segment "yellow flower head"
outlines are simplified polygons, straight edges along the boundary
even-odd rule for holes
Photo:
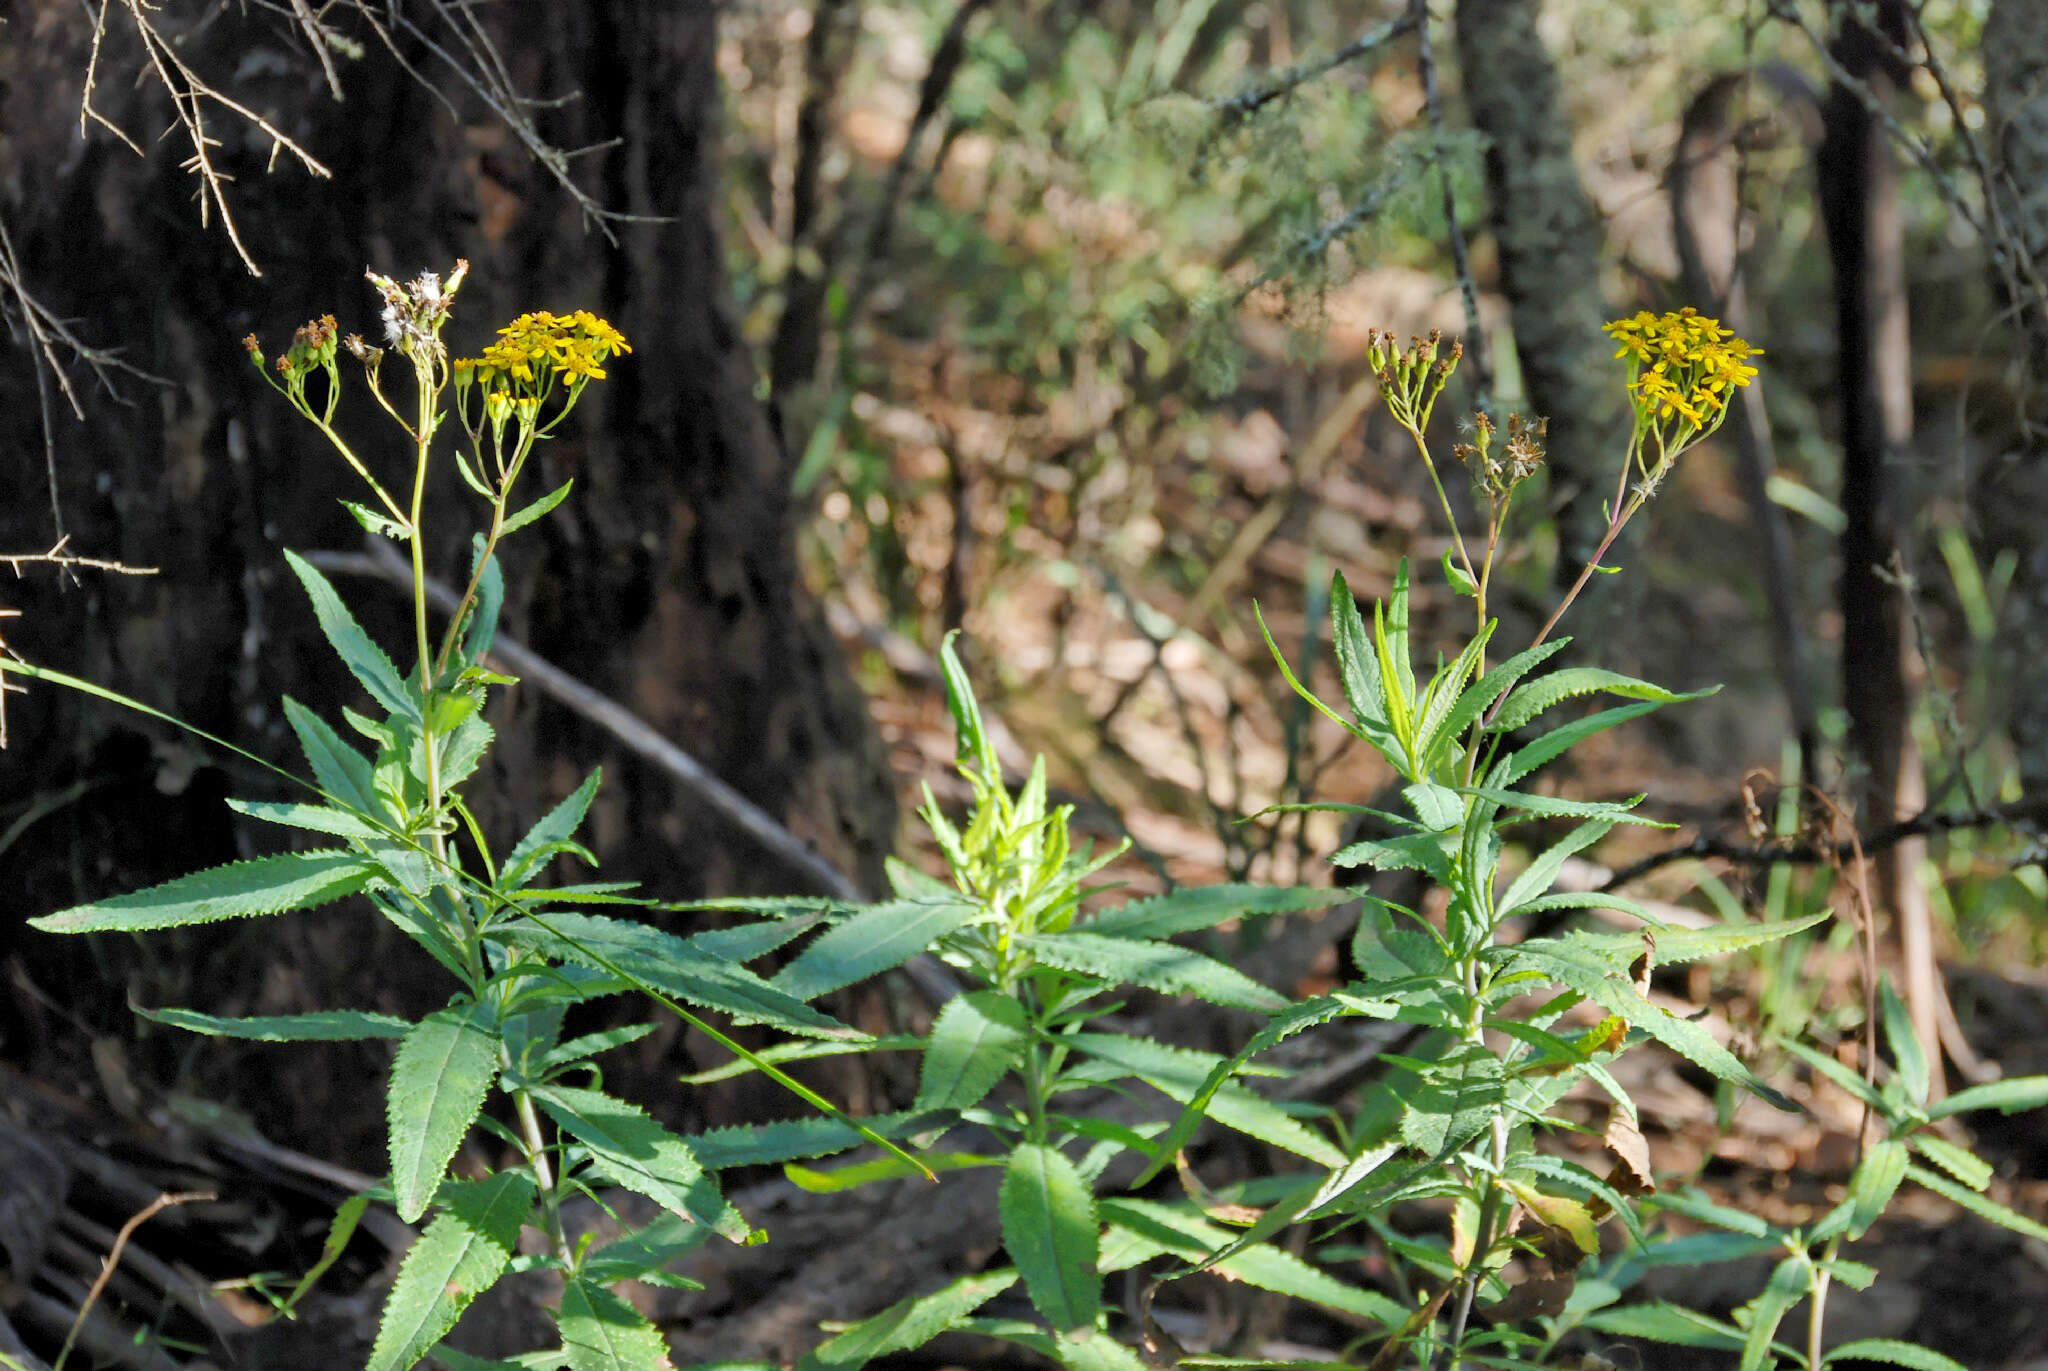
[[[477,358],[459,360],[456,367],[471,366],[474,380],[488,391],[504,390],[535,399],[545,395],[557,377],[573,389],[606,375],[603,365],[614,353],[631,353],[631,347],[613,325],[583,309],[565,316],[543,311],[521,315],[498,331],[498,336]]]
[[[1749,384],[1759,372],[1748,360],[1763,354],[1716,320],[1690,307],[1657,315],[1646,311],[1606,324],[1605,331],[1619,344],[1615,357],[1627,360],[1629,393],[1637,415],[1638,428],[1655,434],[1668,456],[1720,424],[1733,391]]]

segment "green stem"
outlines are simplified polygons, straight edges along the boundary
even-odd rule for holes
[[[549,1237],[555,1248],[555,1255],[566,1264],[571,1260],[571,1253],[560,1211],[560,1197],[538,1115],[529,1092],[524,1087],[510,1091],[528,1160],[542,1199]],[[501,1048],[501,1057],[507,1068],[512,1065],[509,1050]]]
[[[1428,446],[1418,428],[1409,428],[1408,431],[1417,448],[1446,518],[1461,566],[1468,578],[1477,586],[1478,578],[1464,541],[1455,515],[1430,453]],[[1482,613],[1481,628],[1485,624]]]

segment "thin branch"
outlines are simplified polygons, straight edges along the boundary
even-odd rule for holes
[[[147,65],[171,99],[176,127],[182,127],[192,152],[182,165],[199,179],[200,223],[208,224],[215,210],[242,264],[254,277],[263,275],[241,237],[227,200],[226,186],[233,178],[214,165],[213,154],[222,144],[206,130],[207,106],[219,106],[271,139],[271,165],[281,152],[289,152],[311,175],[328,180],[332,172],[267,118],[207,82],[180,56],[175,45],[160,32],[151,17],[149,0],[120,0],[142,46]],[[101,124],[140,156],[141,145],[97,110],[92,103],[111,2],[103,0],[95,16],[90,55],[80,107],[81,130],[88,121]]]
[[[394,5],[386,9],[382,21],[367,0],[350,0],[356,10],[401,68],[452,112],[456,109],[445,93],[407,58],[395,38],[398,32],[417,43],[454,74],[513,135],[544,170],[573,199],[587,226],[594,226],[611,245],[618,241],[612,225],[625,222],[670,223],[670,216],[637,214],[608,208],[576,184],[569,171],[572,160],[616,144],[616,140],[570,149],[559,148],[540,134],[529,111],[555,107],[580,99],[580,91],[553,98],[528,97],[518,93],[499,49],[467,4],[430,0],[429,8],[453,36],[459,54]]]
[[[81,569],[121,575],[155,575],[157,569],[133,567],[116,561],[80,556],[67,552],[68,535],[61,535],[48,551],[36,554],[0,554],[0,565],[11,569],[19,579],[30,566],[53,566],[70,573]],[[7,746],[6,696],[11,693],[24,693],[24,688],[6,680],[4,667],[7,660],[21,660],[0,636],[0,751]],[[0,619],[18,618],[20,611],[0,606]]]
[[[1212,100],[1211,107],[1228,119],[1243,119],[1276,100],[1346,64],[1372,52],[1417,27],[1417,10],[1412,10],[1362,35],[1322,58],[1301,64],[1235,95]]]
[[[2048,823],[2048,797],[2030,797],[2018,801],[1974,810],[1925,812],[1876,828],[1858,838],[1834,843],[1817,843],[1802,839],[1746,844],[1732,842],[1704,833],[1689,842],[1654,853],[1617,870],[1598,887],[1603,891],[1615,890],[1671,863],[1687,860],[1720,859],[1744,867],[1833,864],[1854,861],[1859,853],[1882,851],[1914,838],[1974,829],[2006,826],[2034,828]]]
[[[64,321],[55,315],[28,291],[12,239],[4,218],[0,218],[0,288],[13,298],[13,313],[19,317],[35,378],[46,476],[54,533],[61,543],[65,535],[58,485],[55,427],[51,393],[53,379],[78,421],[86,419],[82,403],[58,357],[57,348],[60,344],[77,360],[88,364],[104,389],[117,400],[121,398],[112,381],[112,373],[122,371],[156,384],[169,385],[168,381],[120,360],[113,350],[93,348],[83,343]],[[7,314],[6,296],[0,296],[0,314]]]

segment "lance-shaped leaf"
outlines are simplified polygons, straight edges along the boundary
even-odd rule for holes
[[[572,1278],[564,1285],[557,1320],[570,1371],[668,1371],[672,1366],[662,1334],[630,1305],[606,1288],[581,1278]]]
[[[1269,1013],[1285,1008],[1288,1000],[1227,964],[1197,951],[1166,942],[1109,937],[1082,932],[1017,937],[1014,944],[1042,964],[1097,977],[1109,983],[1135,985],[1169,994],[1188,994],[1217,1005]]]
[[[929,899],[917,898],[869,906],[812,941],[772,982],[778,989],[801,1000],[813,999],[897,966],[974,919],[980,912],[979,906],[962,898]]]
[[[1489,727],[1496,732],[1507,732],[1524,726],[1547,710],[1567,700],[1595,692],[1662,705],[1697,699],[1717,692],[1718,685],[1693,692],[1677,692],[1609,670],[1593,667],[1571,667],[1550,673],[1517,689],[1508,697]]]
[[[136,932],[274,914],[319,906],[361,891],[377,873],[377,868],[357,854],[336,850],[284,854],[233,863],[184,876],[156,886],[29,920],[31,926],[50,933]]]
[[[1091,1190],[1072,1162],[1052,1147],[1027,1142],[1011,1153],[999,1192],[999,1215],[1005,1248],[1022,1275],[1033,1304],[1057,1331],[1093,1327],[1099,1310],[1100,1280],[1097,1270],[1099,1226]]]
[[[637,1107],[596,1091],[554,1084],[534,1087],[533,1095],[562,1128],[588,1150],[592,1169],[608,1180],[650,1198],[674,1214],[704,1224],[735,1241],[746,1241],[751,1227],[719,1192],[714,1180],[687,1143]]]
[[[264,1042],[347,1041],[403,1038],[414,1025],[409,1021],[394,1016],[354,1010],[319,1011],[303,1014],[275,1016],[225,1017],[174,1007],[153,1009],[131,1004],[132,1010],[145,1019],[198,1034]]]
[[[1031,1038],[1027,1014],[1015,999],[995,991],[981,990],[959,995],[946,1004],[934,1022],[922,1064],[916,1108],[920,1110],[966,1110],[979,1103],[1008,1071],[1020,1062]]]
[[[532,1210],[535,1192],[530,1178],[508,1170],[476,1182],[448,1183],[439,1193],[443,1209],[408,1252],[387,1302],[366,1371],[409,1371],[452,1329],[465,1308],[503,1274],[510,1262],[522,1224]]]
[[[382,650],[359,625],[325,577],[296,553],[287,550],[284,555],[304,586],[321,629],[345,665],[374,700],[391,714],[418,721],[421,713],[416,693]]]
[[[620,972],[677,999],[730,1014],[739,1022],[764,1024],[794,1033],[817,1037],[846,1037],[853,1031],[745,967],[706,952],[685,939],[646,924],[594,915],[551,912],[494,927],[488,935],[494,941],[538,951],[553,959]]]
[[[814,1117],[713,1129],[687,1137],[686,1143],[706,1168],[713,1171],[826,1156],[845,1151],[866,1141],[851,1120]],[[867,1117],[857,1123],[882,1137],[898,1138],[934,1123],[944,1123],[920,1111]]]
[[[1126,938],[1162,938],[1209,928],[1230,920],[1325,908],[1357,897],[1356,892],[1340,888],[1276,887],[1242,884],[1182,888],[1161,896],[1138,900],[1091,916],[1080,926],[1084,932]]]
[[[594,769],[578,787],[537,822],[507,855],[502,864],[501,885],[509,890],[523,887],[546,866],[547,859],[559,852],[570,849],[587,856],[579,846],[570,845],[601,784],[602,770]]]
[[[442,1180],[448,1164],[478,1116],[497,1071],[501,1039],[486,1007],[473,1002],[441,1010],[412,1027],[401,1043],[393,1065],[387,1103],[392,1184],[399,1216],[410,1223],[421,1216]]]
[[[330,724],[287,695],[282,702],[284,713],[299,742],[316,781],[326,795],[363,813],[379,814],[384,811],[375,791],[370,760],[348,745]]]
[[[1072,1069],[1069,1074],[1087,1076],[1101,1070],[1098,1079],[1110,1080],[1122,1075],[1133,1076],[1180,1104],[1186,1105],[1202,1091],[1214,1089],[1207,1102],[1207,1115],[1213,1121],[1328,1167],[1342,1166],[1345,1156],[1329,1140],[1278,1106],[1234,1082],[1213,1083],[1211,1074],[1226,1060],[1213,1054],[1165,1045],[1145,1039],[1105,1033],[1080,1033],[1065,1036],[1061,1042],[1093,1059],[1093,1063]]]
[[[1657,1006],[1639,994],[1626,978],[1612,975],[1603,966],[1589,965],[1571,954],[1564,945],[1546,940],[1530,940],[1511,949],[1512,964],[1529,967],[1604,1008],[1720,1079],[1747,1089],[1780,1109],[1798,1113],[1798,1106],[1760,1079],[1703,1027]]]
[[[1018,1272],[1006,1268],[961,1278],[929,1294],[906,1299],[828,1339],[798,1363],[798,1371],[853,1371],[891,1353],[915,1349],[947,1330],[990,1299],[1016,1283]]]

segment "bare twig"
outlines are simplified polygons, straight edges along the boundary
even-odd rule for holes
[[[119,1231],[98,1275],[77,1312],[54,1364],[54,1371],[61,1371],[82,1327],[113,1274],[132,1235],[141,1225],[168,1207],[196,1202],[210,1202],[218,1198],[215,1192],[168,1192],[160,1194],[151,1203],[129,1218]]]
[[[1324,57],[1300,64],[1234,95],[1210,101],[1212,108],[1229,119],[1243,119],[1278,99],[1342,66],[1374,51],[1418,26],[1417,9],[1412,8],[1407,13],[1363,34]]]
[[[1856,842],[1819,843],[1801,840],[1744,844],[1729,841],[1704,833],[1694,839],[1647,856],[1616,870],[1599,888],[1615,890],[1669,864],[1685,860],[1719,859],[1744,867],[1829,864],[1853,859],[1858,851]],[[1881,851],[1915,838],[1974,829],[2007,826],[2032,827],[2048,823],[2048,797],[2038,796],[1977,810],[1924,812],[1873,829],[1859,839],[1863,853]]]
[[[116,561],[80,556],[67,552],[68,535],[63,535],[47,552],[36,554],[0,554],[0,565],[10,568],[18,578],[31,566],[52,566],[69,573],[81,569],[124,575],[155,575],[157,569],[132,567]],[[7,746],[6,696],[11,693],[22,693],[24,688],[6,680],[4,667],[8,659],[20,660],[0,635],[0,750]],[[19,617],[19,610],[0,607],[0,619]]]
[[[420,45],[469,89],[573,200],[587,225],[594,227],[612,244],[618,241],[612,225],[625,222],[668,223],[669,216],[636,214],[606,207],[575,183],[569,169],[573,160],[616,145],[617,139],[567,150],[541,136],[530,111],[574,102],[581,93],[549,98],[523,96],[514,85],[507,63],[470,4],[441,0],[429,0],[427,6],[436,24],[432,31],[395,4],[374,9],[368,0],[352,0],[354,8],[402,69],[453,113],[455,107],[442,90],[409,60],[396,41],[399,34]]]
[[[7,223],[0,218],[0,292],[0,313],[18,316],[35,374],[48,488],[55,535],[61,542],[65,535],[58,490],[54,428],[50,388],[53,381],[79,422],[86,418],[82,402],[58,357],[59,346],[91,369],[105,391],[118,401],[121,397],[113,384],[113,374],[121,371],[154,384],[167,385],[171,383],[120,359],[115,350],[89,347],[58,317],[29,292]],[[5,308],[9,296],[14,304],[11,312]]]
[[[192,151],[183,166],[198,178],[201,225],[207,225],[216,210],[239,259],[253,277],[263,274],[242,239],[227,200],[226,186],[233,178],[214,164],[214,151],[223,145],[207,130],[206,117],[209,105],[223,109],[271,139],[271,165],[281,152],[289,152],[312,176],[331,179],[331,171],[267,118],[205,80],[179,53],[177,46],[160,31],[151,15],[156,7],[143,0],[119,0],[141,44],[148,69],[171,98],[176,125],[182,128]],[[141,145],[93,105],[103,41],[106,36],[112,0],[103,0],[95,15],[91,49],[80,107],[81,130],[89,122],[98,123],[140,156]],[[325,61],[325,41],[316,44]]]

